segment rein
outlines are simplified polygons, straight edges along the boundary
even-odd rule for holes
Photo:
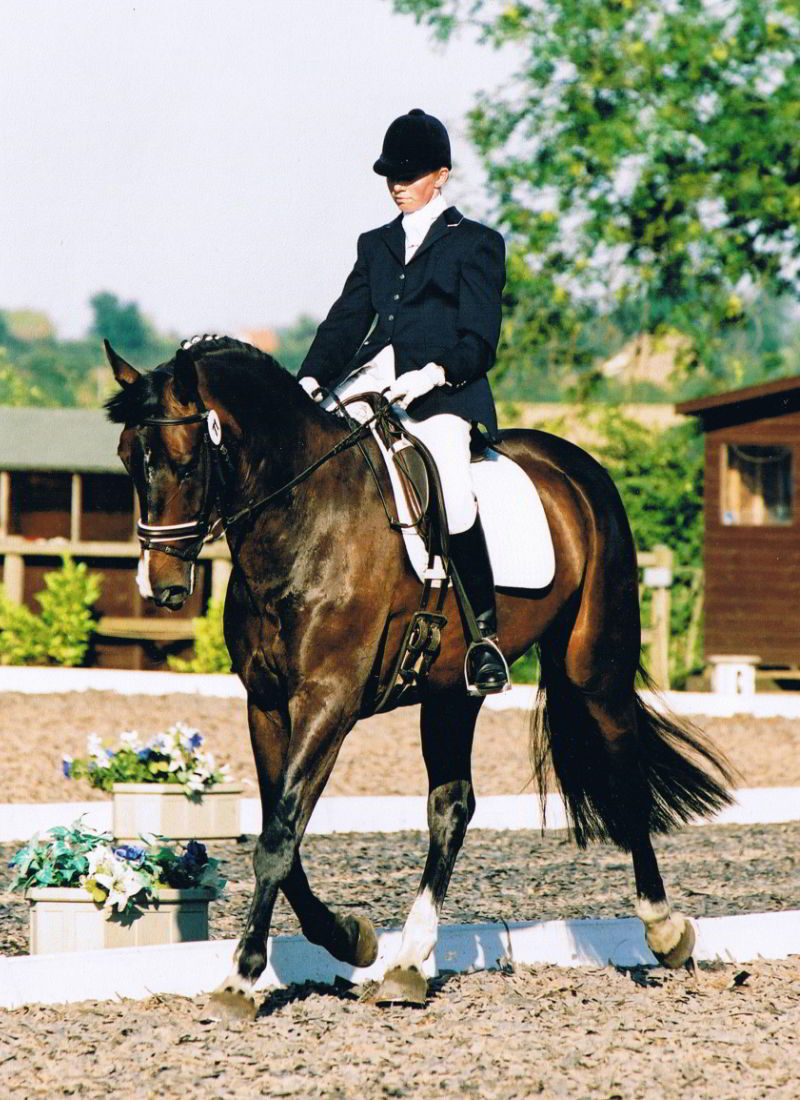
[[[213,410],[206,410],[183,417],[152,417],[142,420],[142,426],[174,426],[205,422],[206,428],[203,437],[203,445],[206,452],[211,443],[211,461],[208,467],[212,474],[216,470],[219,487],[217,494],[220,517],[211,525],[210,519],[214,498],[207,480],[204,505],[200,517],[183,523],[168,525],[149,524],[137,521],[137,534],[143,549],[156,551],[192,562],[196,560],[203,545],[217,540],[225,534],[230,527],[264,507],[305,480],[327,461],[357,443],[368,434],[371,425],[386,415],[387,407],[380,409],[341,440],[332,448],[283,485],[267,495],[249,503],[231,515],[225,515],[222,498],[223,475],[219,468],[218,454],[231,466],[227,450],[222,443],[222,432],[218,414]],[[170,544],[179,541],[191,542],[190,546],[181,549]]]

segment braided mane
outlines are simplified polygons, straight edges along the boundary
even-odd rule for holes
[[[207,385],[224,403],[236,406],[238,416],[249,421],[257,419],[263,424],[270,416],[297,405],[302,398],[302,392],[291,375],[269,354],[243,341],[227,336],[205,334],[183,341],[180,346],[182,352],[189,354],[194,362],[202,364]],[[141,423],[143,419],[159,415],[164,385],[173,376],[174,363],[173,359],[141,374],[138,381],[122,388],[105,403],[108,417],[112,422],[133,426]]]

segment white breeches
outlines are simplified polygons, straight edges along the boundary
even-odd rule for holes
[[[468,530],[474,523],[477,513],[477,503],[473,488],[470,464],[470,424],[460,417],[450,414],[438,414],[424,420],[415,420],[406,412],[395,405],[395,410],[405,429],[423,443],[433,455],[441,481],[449,532],[455,534]],[[389,346],[371,363],[337,387],[336,392],[340,400],[365,392],[380,392],[395,380],[393,350]],[[372,414],[368,404],[353,402],[347,406],[348,413],[355,419],[363,422]],[[336,408],[334,402],[328,400],[322,404],[328,409]]]

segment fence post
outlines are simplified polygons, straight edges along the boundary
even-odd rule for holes
[[[669,647],[670,625],[670,587],[672,583],[673,553],[667,546],[658,545],[653,548],[653,565],[645,571],[645,584],[652,589],[652,640],[650,648],[650,673],[657,687],[663,690],[669,689]]]
[[[232,564],[228,559],[222,558],[214,558],[211,564],[211,598],[217,600],[224,600],[226,594],[228,583],[232,570]]]
[[[3,584],[7,598],[12,603],[22,605],[24,598],[24,578],[25,564],[23,555],[6,551],[4,555],[3,574]]]

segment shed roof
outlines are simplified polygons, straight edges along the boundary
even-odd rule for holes
[[[120,427],[108,421],[102,409],[34,408],[0,407],[0,470],[49,470],[79,472],[124,472],[116,453]]]
[[[675,409],[680,414],[699,416],[703,421],[703,427],[707,429],[724,424],[744,423],[800,411],[800,376],[793,376],[691,400],[676,404]]]

